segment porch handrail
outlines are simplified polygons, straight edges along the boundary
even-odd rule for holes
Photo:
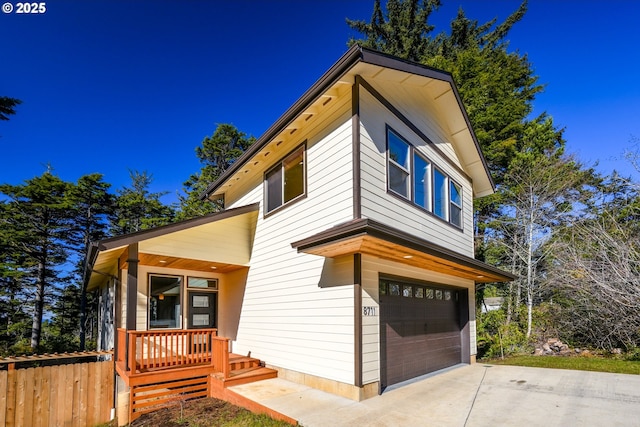
[[[118,342],[117,359],[123,366],[127,362],[126,370],[132,373],[141,372],[155,369],[184,367],[196,365],[209,364],[218,372],[223,373],[228,379],[229,367],[229,338],[217,337],[217,329],[161,330],[142,331],[132,330],[128,331],[118,328]],[[124,343],[128,341],[128,346]]]

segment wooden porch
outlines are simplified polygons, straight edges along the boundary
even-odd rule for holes
[[[129,388],[129,422],[143,414],[180,401],[203,397],[213,397],[224,398],[226,387],[277,377],[277,371],[265,367],[263,362],[252,357],[233,354],[229,351],[230,339],[225,337],[218,337],[216,329],[167,330],[140,331],[118,329],[117,333],[115,366],[118,374]]]

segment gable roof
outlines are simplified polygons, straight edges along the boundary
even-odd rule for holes
[[[446,101],[448,106],[456,105],[453,110],[450,106],[446,112],[446,120],[450,120],[450,138],[463,144],[471,144],[476,150],[456,151],[463,166],[468,172],[473,182],[474,194],[478,197],[493,193],[495,188],[486,163],[457,89],[450,73],[359,46],[354,45],[318,80],[258,139],[246,150],[244,154],[225,171],[215,182],[211,183],[200,196],[203,200],[209,198],[214,199],[224,193],[222,187],[252,159],[281,133],[291,126],[316,101],[336,84],[342,80],[353,84],[357,74],[377,76],[385,71],[393,71],[401,73],[402,77],[392,76],[393,79],[426,85],[421,79],[441,82],[439,86],[430,90],[439,92],[433,98]]]
[[[108,279],[117,268],[121,257],[126,254],[128,246],[132,244],[139,244],[139,256],[141,264],[206,271],[211,272],[214,266],[217,272],[225,272],[248,265],[251,251],[259,207],[256,203],[150,229],[105,239],[91,244],[87,257],[87,269],[84,276],[89,289],[93,289]]]

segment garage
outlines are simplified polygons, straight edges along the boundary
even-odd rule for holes
[[[380,279],[379,285],[380,307],[381,367],[381,384],[382,388],[422,375],[464,362],[468,362],[468,353],[465,361],[463,357],[468,351],[468,336],[465,343],[462,332],[465,328],[468,319],[467,298],[467,290],[437,284],[414,283],[408,280]]]

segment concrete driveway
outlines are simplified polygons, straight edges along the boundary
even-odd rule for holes
[[[423,377],[386,391],[382,395],[360,402],[356,402],[281,379],[274,379],[233,387],[232,390],[268,407],[298,420],[305,427],[365,426],[370,427],[393,426],[585,426],[640,426],[640,376],[593,372],[486,365],[479,363],[470,366],[462,365],[437,374]]]

